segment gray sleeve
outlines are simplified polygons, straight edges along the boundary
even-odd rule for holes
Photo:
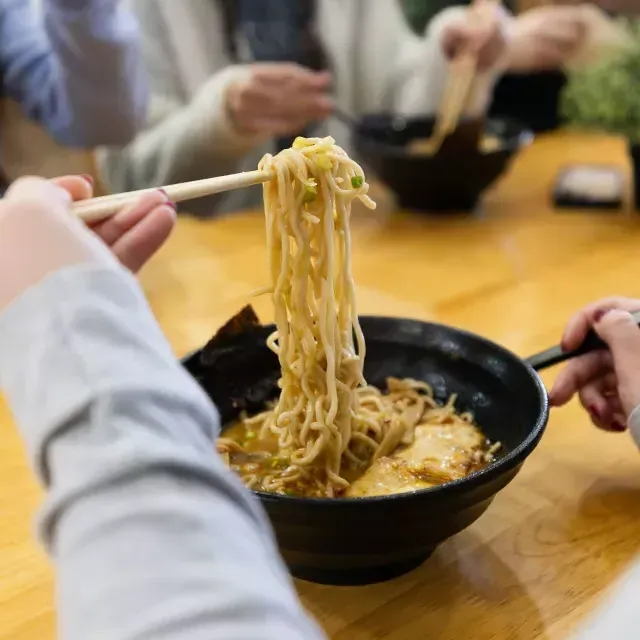
[[[324,637],[303,611],[275,546],[271,530],[257,502],[223,466],[212,449],[218,426],[214,407],[177,362],[151,314],[134,278],[124,272],[84,266],[61,270],[21,296],[0,317],[0,383],[15,416],[36,471],[49,493],[39,521],[42,540],[55,561],[60,635],[61,640],[201,640],[317,639]]]

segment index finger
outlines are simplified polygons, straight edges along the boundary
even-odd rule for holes
[[[580,42],[584,33],[583,25],[578,21],[570,19],[561,19],[552,24],[543,35],[548,39],[552,39],[557,42],[561,43],[566,46],[573,46]]]
[[[487,28],[500,23],[501,11],[500,5],[489,0],[482,2],[478,2],[469,6],[467,17],[467,23],[473,27]]]
[[[605,298],[586,306],[571,317],[567,324],[561,341],[561,345],[564,351],[568,351],[578,348],[582,343],[594,323],[596,315],[614,309],[618,309],[630,312],[634,312],[640,310],[640,300],[617,296]]]
[[[139,214],[139,220],[114,243],[112,247],[113,252],[123,265],[135,274],[150,259],[169,237],[174,227],[176,219],[176,211],[170,204],[161,204],[146,215]]]
[[[563,406],[583,387],[613,369],[612,358],[610,351],[601,350],[586,354],[568,363],[560,373],[549,393],[550,402],[552,406]]]
[[[536,11],[545,13],[548,16],[552,17],[554,22],[561,20],[579,22],[584,22],[584,13],[581,5],[571,4],[548,4],[546,5],[541,5]]]
[[[258,65],[254,72],[254,79],[258,82],[267,86],[280,85],[287,82],[295,82],[299,84],[305,85],[310,88],[321,89],[328,87],[331,80],[331,75],[328,71],[319,72],[308,69],[296,64],[273,63],[273,64]]]

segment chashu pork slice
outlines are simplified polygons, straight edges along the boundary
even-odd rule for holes
[[[386,457],[377,459],[365,473],[350,485],[345,495],[349,497],[361,497],[387,495],[408,492],[431,487],[463,477],[468,474],[475,462],[476,454],[485,445],[485,440],[478,428],[471,424],[457,423],[440,425],[426,425],[415,427],[415,441],[409,446]]]

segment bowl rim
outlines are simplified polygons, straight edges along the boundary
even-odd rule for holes
[[[507,348],[474,332],[442,323],[430,322],[413,318],[376,315],[358,315],[360,323],[365,325],[369,322],[401,322],[427,327],[443,328],[454,332],[464,338],[475,340],[494,350],[504,358],[518,362],[527,372],[536,390],[540,406],[540,412],[528,435],[523,441],[504,456],[496,459],[485,467],[459,479],[435,486],[408,492],[377,496],[328,498],[320,497],[293,496],[250,490],[255,495],[262,501],[286,501],[311,507],[325,507],[329,505],[341,508],[383,503],[412,501],[420,497],[429,495],[444,496],[448,494],[455,494],[482,486],[520,465],[537,446],[546,428],[549,417],[549,399],[547,390],[540,376],[529,363]],[[181,359],[183,365],[201,352],[200,348]],[[265,333],[275,330],[275,324],[261,325]]]
[[[518,133],[503,139],[504,145],[497,149],[486,153],[478,153],[476,157],[480,158],[491,157],[506,153],[511,155],[528,146],[534,141],[535,135],[529,127],[515,119],[503,117],[487,117],[485,123],[485,129],[493,123],[510,123],[519,129]],[[368,149],[376,151],[387,156],[399,157],[416,161],[432,161],[437,156],[431,156],[415,154],[409,154],[406,150],[405,146],[386,143],[366,134],[361,129],[357,128],[353,131],[354,146],[366,145]],[[428,115],[419,117],[409,118],[409,120],[418,120],[429,119]]]

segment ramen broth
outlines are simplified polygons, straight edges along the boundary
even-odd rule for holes
[[[345,460],[342,469],[343,476],[351,483],[349,488],[343,493],[343,497],[363,497],[407,492],[436,486],[462,478],[487,466],[493,458],[498,446],[489,441],[475,424],[445,424],[438,425],[424,424],[415,428],[415,439],[411,445],[398,445],[389,455],[377,459],[365,465],[357,465]],[[218,447],[219,453],[228,467],[237,474],[250,489],[257,491],[266,491],[263,481],[275,473],[285,471],[290,463],[288,455],[279,449],[276,435],[270,434],[262,439],[254,426],[241,419],[223,431],[224,442],[237,445]],[[324,497],[315,485],[309,484],[303,479],[276,493],[309,497]]]
[[[362,497],[412,491],[457,480],[489,463],[498,444],[490,445],[468,412],[460,413],[455,408],[456,396],[452,394],[445,404],[439,404],[429,383],[411,378],[387,378],[384,391],[364,380],[365,339],[356,310],[355,284],[351,268],[351,238],[349,228],[352,201],[357,199],[370,208],[375,209],[363,171],[331,137],[323,138],[296,138],[291,148],[263,158],[258,168],[275,176],[263,185],[272,296],[277,328],[266,340],[267,347],[278,356],[281,370],[279,398],[253,417],[242,417],[219,438],[216,450],[251,490],[314,497]]]

